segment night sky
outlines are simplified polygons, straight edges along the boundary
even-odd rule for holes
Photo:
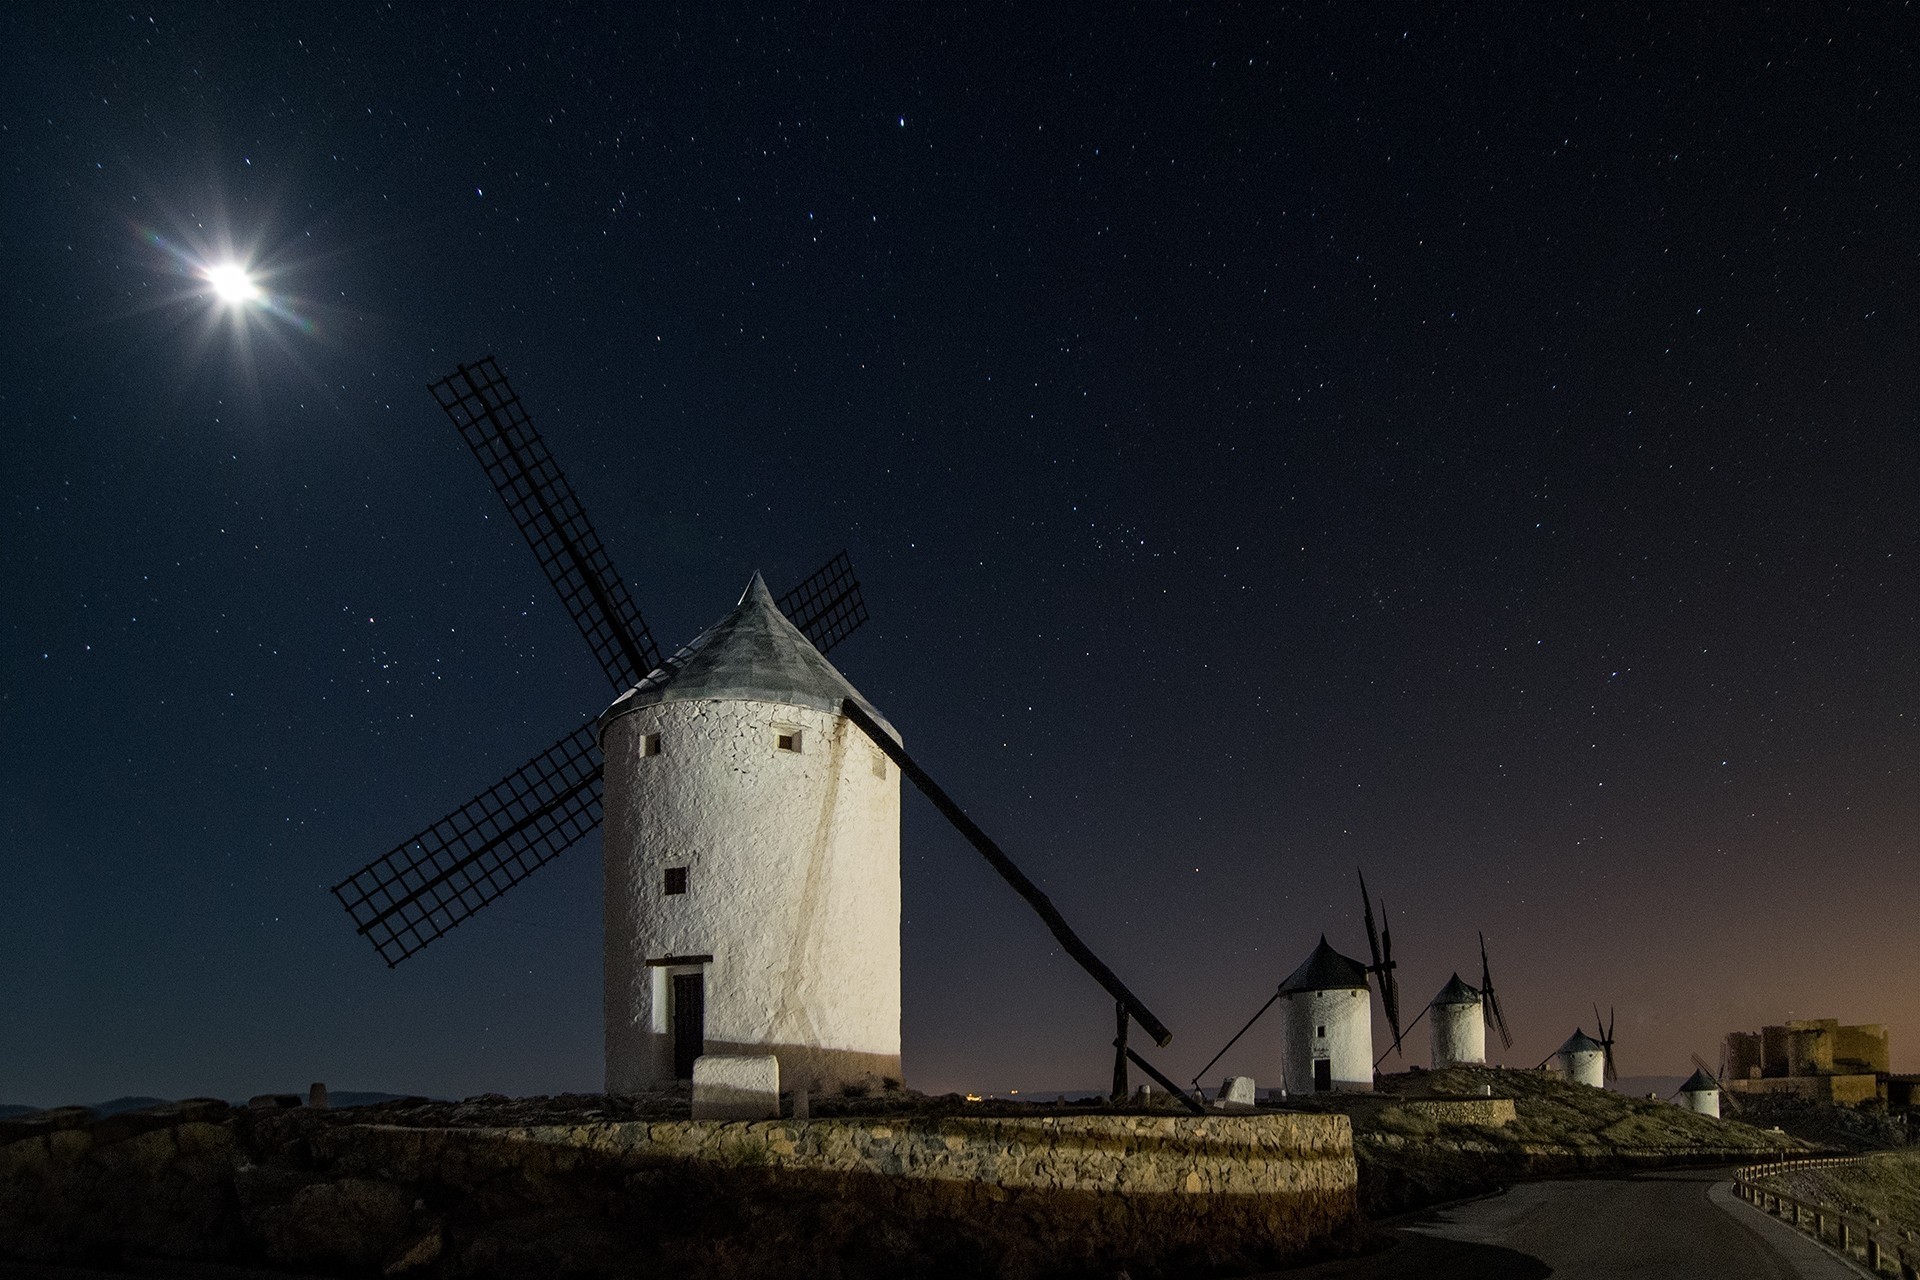
[[[467,1096],[601,1086],[600,848],[591,838],[417,958],[388,971],[326,890],[607,704],[607,682],[426,383],[491,352],[515,382],[660,641],[672,648],[729,609],[755,567],[779,590],[847,547],[874,619],[832,657],[1177,1036],[1154,1060],[1186,1080],[1319,939],[1364,956],[1355,867],[1387,902],[1409,1017],[1488,939],[1520,1066],[1533,1066],[1600,1005],[1616,1005],[1623,1072],[1683,1074],[1730,1029],[1810,1015],[1889,1024],[1895,1068],[1920,1071],[1920,533],[1920,61],[1912,6],[1743,6],[1576,17],[1556,7],[646,6],[7,7],[0,15],[0,327],[0,641],[0,1103],[333,1087]],[[1104,1087],[1113,1005],[928,804],[903,800],[905,1073],[927,1091]],[[261,302],[223,310],[197,273],[231,252],[260,273]],[[1272,1018],[1217,1067],[1280,1083]]]

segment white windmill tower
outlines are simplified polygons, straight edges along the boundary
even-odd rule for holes
[[[1586,1035],[1583,1030],[1577,1029],[1555,1053],[1562,1071],[1569,1081],[1599,1088],[1604,1087],[1606,1052],[1602,1043]]]
[[[1702,1068],[1698,1068],[1679,1089],[1678,1102],[1682,1109],[1717,1118],[1720,1116],[1721,1086]]]
[[[1331,949],[1324,935],[1314,950],[1280,987],[1279,996],[1284,1011],[1283,1069],[1288,1088],[1294,1092],[1365,1091],[1373,1089],[1371,997],[1367,967]]]
[[[1456,1065],[1480,1065],[1485,1063],[1485,1017],[1481,992],[1467,984],[1455,973],[1430,1003],[1431,1066],[1436,1070]]]
[[[841,711],[851,698],[890,734],[891,728],[781,612],[757,572],[734,610],[614,703],[601,719],[601,746],[605,759],[606,1087],[616,1093],[686,1077],[701,1054],[774,1054],[782,1083],[824,1092],[900,1079],[900,771]]]

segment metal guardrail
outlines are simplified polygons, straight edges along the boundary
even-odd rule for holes
[[[1798,1229],[1806,1230],[1822,1243],[1833,1245],[1850,1258],[1856,1257],[1855,1246],[1863,1247],[1866,1266],[1876,1274],[1888,1273],[1888,1264],[1902,1280],[1920,1280],[1920,1249],[1909,1232],[1866,1220],[1823,1203],[1809,1201],[1764,1185],[1762,1180],[1802,1170],[1858,1164],[1864,1156],[1783,1161],[1737,1168],[1733,1176],[1734,1193],[1756,1208],[1791,1222]]]

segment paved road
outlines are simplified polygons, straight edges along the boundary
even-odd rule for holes
[[[1392,1231],[1392,1247],[1368,1257],[1275,1274],[1275,1280],[1542,1280],[1606,1280],[1646,1277],[1716,1280],[1856,1280],[1863,1275],[1784,1224],[1736,1200],[1727,1187],[1725,1172],[1686,1170],[1621,1177],[1521,1184],[1501,1194],[1405,1220]]]

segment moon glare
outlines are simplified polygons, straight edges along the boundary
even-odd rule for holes
[[[216,296],[229,305],[238,305],[259,300],[262,296],[261,291],[243,266],[231,262],[225,262],[209,266],[204,273]]]

